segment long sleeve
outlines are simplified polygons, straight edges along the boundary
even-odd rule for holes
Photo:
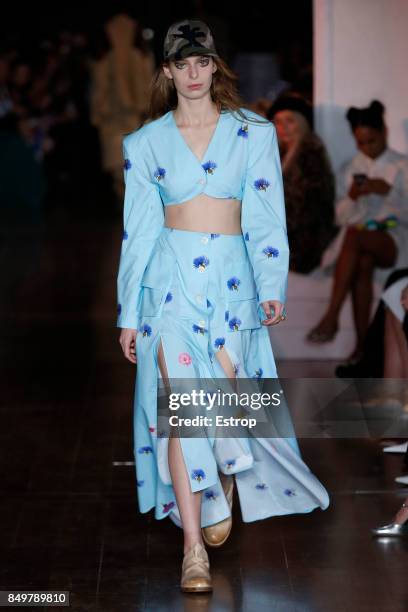
[[[242,201],[241,224],[249,257],[254,271],[254,276],[260,303],[270,300],[278,300],[282,303],[286,302],[287,281],[289,265],[289,247],[287,235],[285,207],[281,165],[275,127],[271,123],[255,126],[249,133],[249,143],[248,161]]]
[[[136,329],[138,322],[138,309],[142,277],[157,238],[164,224],[164,212],[158,186],[153,182],[146,154],[146,149],[143,137],[136,132],[126,137],[123,142],[125,188],[124,211],[124,229],[117,284],[118,292],[118,314],[117,327]]]
[[[99,127],[108,120],[111,114],[111,111],[109,103],[110,98],[108,89],[109,89],[108,63],[106,56],[104,58],[91,64],[91,76],[90,99],[90,116],[92,125]]]
[[[393,214],[397,216],[400,222],[407,226],[408,222],[408,160],[404,159],[398,163],[398,169],[395,176],[391,190],[386,199],[389,210],[386,212],[389,214]]]
[[[155,63],[154,56],[151,52],[143,53],[138,49],[134,49],[132,72],[132,87],[133,109],[140,114],[144,114],[147,110],[149,105],[149,92],[151,81],[153,77],[155,68]]]

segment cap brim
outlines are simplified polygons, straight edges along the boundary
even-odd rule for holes
[[[188,57],[197,56],[207,56],[218,57],[218,53],[215,52],[210,50],[206,50],[200,49],[202,50],[191,51],[191,50],[184,54],[184,53],[180,54],[174,53],[164,58],[167,61],[179,61]]]

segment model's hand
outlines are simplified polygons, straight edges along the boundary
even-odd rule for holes
[[[123,328],[120,335],[119,341],[121,345],[124,355],[131,363],[135,364],[137,360],[136,359],[136,339],[137,331],[134,329],[129,329]]]
[[[281,317],[283,314],[284,308],[284,304],[279,301],[275,300],[270,300],[261,303],[266,315],[267,319],[260,321],[265,325],[273,325],[278,323],[282,320]],[[274,313],[272,316],[272,310],[273,309]]]

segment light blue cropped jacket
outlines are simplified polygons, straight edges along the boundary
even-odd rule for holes
[[[241,201],[241,226],[249,258],[253,268],[259,303],[269,300],[286,301],[289,254],[281,167],[275,127],[255,112],[242,108],[247,118],[263,120],[262,124],[244,120],[237,114],[226,110],[221,113],[210,143],[200,162],[189,147],[176,124],[172,110],[125,137],[123,143],[125,184],[124,227],[118,278],[118,327],[137,329],[138,308],[143,276],[155,243],[164,224],[164,207],[182,203],[202,193],[217,198],[235,198]]]

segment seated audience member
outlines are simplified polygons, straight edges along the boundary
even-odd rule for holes
[[[405,274],[389,286],[382,294],[382,300],[385,304],[384,370],[384,378],[407,379],[408,375],[408,270],[405,270]],[[374,536],[408,536],[408,497],[398,511],[390,524],[377,527],[371,530]],[[408,467],[408,449],[405,453],[405,463]],[[406,478],[398,478],[399,482],[406,484]],[[406,400],[404,390],[402,396],[402,402]]]
[[[347,361],[338,365],[335,371],[336,376],[340,378],[380,378],[384,376],[385,358],[386,315],[388,310],[385,300],[389,294],[388,289],[392,287],[395,289],[398,285],[398,281],[405,279],[405,284],[408,285],[408,268],[401,268],[393,271],[388,277],[384,285],[384,289],[371,322],[369,324],[363,345],[363,352],[359,360],[351,363]],[[408,343],[408,314],[406,314],[406,323],[402,325]],[[388,311],[388,320],[392,314]]]
[[[323,143],[313,131],[312,106],[300,96],[285,94],[278,98],[268,110],[267,116],[274,124],[276,128],[280,152],[284,186],[287,226],[290,255],[289,268],[293,271],[306,274],[318,266],[323,252],[337,233],[337,228],[334,223],[334,209],[335,187],[334,178],[327,152]]]
[[[379,101],[373,101],[369,107],[360,109],[352,107],[346,113],[359,151],[342,169],[337,183],[338,197],[336,204],[336,223],[342,227],[336,238],[324,253],[321,262],[322,267],[336,263],[329,306],[323,317],[307,336],[308,341],[319,343],[332,340],[338,329],[338,317],[344,300],[350,289],[352,298],[354,320],[356,332],[356,346],[347,361],[353,364],[361,358],[364,340],[369,323],[373,293],[373,272],[376,267],[385,268],[403,267],[408,264],[408,157],[389,148],[387,144],[387,129],[383,119],[384,107]]]

